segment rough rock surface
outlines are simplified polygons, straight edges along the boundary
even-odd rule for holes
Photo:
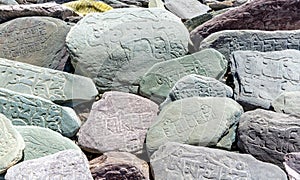
[[[295,180],[300,179],[300,152],[296,152],[294,153],[289,153],[284,156],[284,164],[283,162],[286,171],[288,175],[290,180]]]
[[[156,121],[149,129],[147,133],[146,143],[148,154],[150,155],[166,142],[177,142],[187,144],[202,146],[216,146],[219,141],[228,133],[231,128],[236,128],[240,117],[243,112],[242,107],[232,99],[223,97],[193,97],[176,101],[169,104],[161,111]],[[235,138],[229,137],[231,142],[230,146],[235,140]]]
[[[98,89],[102,92],[110,90],[114,90],[137,93],[139,78],[155,63],[182,56],[186,54],[189,36],[188,32],[178,17],[163,9],[159,8],[142,9],[138,8],[128,8],[126,9],[114,9],[104,13],[100,13],[90,14],[86,16],[72,28],[67,37],[66,42],[72,56],[72,62],[75,67],[75,73],[90,77],[94,80]]]
[[[92,0],[76,0],[78,1],[73,1],[66,3],[63,4],[63,6],[65,6],[71,9],[77,13],[78,14],[82,16],[84,16],[88,14],[88,13],[105,12],[113,9],[112,7],[104,3],[104,2]]]
[[[18,5],[17,1],[13,0],[0,0],[0,5]],[[0,178],[1,180],[1,175]]]
[[[300,145],[299,141],[300,137],[300,119],[296,117],[270,111],[260,109],[252,111],[248,111],[241,116],[238,128],[237,134],[238,142],[238,146],[241,151],[252,155],[258,159],[262,161],[269,162],[277,165],[283,168],[284,155],[287,153],[300,151]]]
[[[151,166],[153,170],[153,175],[155,179],[202,179],[206,180],[215,179],[253,179],[268,180],[272,179],[281,180],[287,180],[285,172],[275,165],[258,161],[252,156],[245,154],[240,154],[232,152],[204,147],[198,147],[171,142],[160,147],[158,151],[151,157]]]
[[[32,160],[24,161],[10,168],[5,175],[5,179],[9,180],[24,179],[36,180],[39,179],[52,179],[85,180],[93,180],[91,173],[89,170],[89,166],[88,161],[84,154],[78,150],[64,150],[51,155]]]
[[[234,95],[235,100],[241,103],[245,109],[253,109],[258,107],[261,108],[270,109],[272,101],[284,91],[293,91],[300,90],[300,51],[296,50],[287,50],[283,51],[266,52],[250,51],[237,51],[232,53],[231,64],[231,69],[235,84]]]
[[[295,115],[299,117],[300,117],[300,91],[294,91],[290,92],[284,92],[274,99],[272,103],[272,106],[276,112],[282,112],[282,113]]]
[[[102,99],[94,103],[88,119],[79,130],[78,139],[79,146],[89,151],[94,152],[120,151],[133,153],[141,155],[147,130],[157,117],[158,107],[154,102],[136,95],[127,93],[110,91],[103,94]]]
[[[104,179],[130,179],[145,180],[149,180],[149,168],[147,162],[144,161],[129,153],[123,152],[109,152],[105,153],[101,156],[92,160],[89,162],[90,166],[90,168],[93,178],[97,180]]]
[[[44,127],[51,129],[60,133],[65,136],[70,137],[74,136],[79,128],[81,123],[73,109],[57,105],[52,102],[42,98],[35,96],[24,94],[19,93],[12,91],[6,89],[0,88],[0,112],[10,119],[14,125],[20,125],[24,126],[29,125]]]
[[[15,164],[20,160],[22,159],[22,153],[25,147],[25,144],[23,139],[19,132],[15,129],[10,120],[5,117],[4,115],[0,114],[0,174],[4,173],[7,169]]]

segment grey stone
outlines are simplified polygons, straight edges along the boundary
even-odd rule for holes
[[[232,53],[231,64],[231,69],[234,80],[235,87],[234,92],[234,98],[243,105],[245,109],[253,109],[257,107],[267,109],[271,108],[271,102],[284,91],[295,91],[300,90],[300,75],[299,71],[300,67],[300,51],[296,50],[287,50],[283,51],[266,52],[250,51],[237,51]]]
[[[26,146],[23,153],[23,160],[28,160],[35,159],[49,155],[61,151],[69,149],[73,149],[80,150],[80,149],[74,142],[58,133],[54,131],[47,128],[45,128],[34,126],[14,126],[24,139]]]
[[[14,125],[20,125],[24,126],[29,125],[44,127],[51,129],[60,133],[65,136],[71,137],[75,135],[81,124],[75,112],[70,108],[57,105],[52,102],[42,98],[35,96],[23,94],[12,91],[6,89],[0,88],[0,112],[10,119]]]
[[[228,86],[219,81],[214,78],[207,77],[199,75],[194,74],[190,74],[190,75],[185,76],[176,82],[166,99],[160,106],[161,108],[173,101],[174,101],[190,97],[227,97],[231,98],[233,96],[233,92],[231,88]]]
[[[163,102],[168,95],[171,89],[179,79],[187,75],[192,74],[196,74],[214,78],[218,79],[222,79],[225,72],[227,68],[227,62],[223,55],[217,51],[213,49],[206,49],[199,52],[189,55],[159,63],[152,66],[145,74],[142,78],[140,85],[139,93],[144,96],[158,103]]]
[[[241,116],[238,128],[237,136],[238,140],[238,146],[241,151],[252,155],[258,159],[263,161],[272,163],[277,165],[283,168],[284,155],[287,153],[300,151],[300,118],[280,113],[259,109],[253,111],[249,111],[245,113]]]
[[[300,179],[300,152],[297,152],[293,153],[289,153],[284,156],[284,164],[283,162],[286,171],[290,180],[295,180]]]
[[[89,166],[88,161],[84,154],[78,150],[64,150],[51,155],[32,160],[24,161],[10,168],[5,175],[5,179],[8,180],[24,179],[37,180],[46,179],[44,180],[53,179],[61,179],[66,180],[64,179],[73,180],[93,180],[91,173],[89,170]]]
[[[20,160],[22,159],[22,153],[25,147],[25,143],[22,137],[14,127],[9,119],[4,116],[4,115],[0,114],[0,140],[1,138],[0,145],[0,174],[4,173],[7,169],[15,164]]]
[[[183,0],[185,1],[179,0],[164,0],[166,8],[176,15],[182,19],[191,19],[194,17],[207,13],[210,9],[209,7],[196,0]]]
[[[65,55],[66,57],[65,39],[70,29],[69,25],[63,21],[55,18],[49,17],[41,17],[35,16],[33,17],[23,17],[12,20],[2,24],[0,24],[0,57],[21,62],[29,63],[30,64],[53,69],[63,70],[66,60]]]
[[[88,78],[63,72],[46,68],[42,68],[24,63],[16,62],[0,58],[0,87],[15,91],[16,92],[38,96],[52,101],[58,103],[68,102],[79,103],[83,101],[88,101],[95,98],[98,93],[94,83],[90,78]]]
[[[103,2],[109,5],[114,8],[137,8],[137,6],[133,5],[129,5],[118,0],[100,0]]]
[[[110,91],[103,94],[102,99],[94,103],[88,119],[79,130],[78,135],[78,140],[79,146],[88,151],[101,153],[111,151],[118,151],[129,152],[135,154],[142,154],[142,151],[147,130],[154,121],[157,116],[158,110],[158,106],[153,102],[137,95],[127,93]]]
[[[92,175],[94,179],[128,179],[145,180],[149,180],[149,168],[147,162],[144,161],[129,153],[123,152],[109,152],[105,153],[101,156],[97,158],[92,160],[89,162]]]
[[[188,179],[201,179],[205,180],[218,179],[232,179],[271,180],[287,180],[285,172],[278,167],[271,164],[262,162],[257,160],[251,156],[246,154],[240,154],[232,152],[204,147],[198,147],[171,142],[160,147],[158,151],[152,156],[150,161],[153,172],[153,175],[156,180],[167,179],[185,180]]]
[[[147,9],[137,8],[128,8],[124,9],[116,9],[100,14],[101,13],[90,14],[86,16],[78,23],[73,27],[67,37],[66,42],[72,56],[72,62],[75,67],[75,73],[90,77],[94,80],[99,91],[102,92],[110,90],[115,90],[119,91],[137,93],[139,78],[155,63],[182,56],[186,54],[189,37],[188,31],[178,17],[163,9],[159,8],[151,8]]]
[[[273,100],[272,105],[272,106],[276,112],[280,112],[288,114],[291,114],[300,117],[300,91],[285,92],[285,91]]]
[[[148,154],[150,155],[166,142],[177,142],[187,144],[202,146],[216,146],[219,141],[228,133],[230,128],[236,129],[239,118],[243,112],[242,107],[232,99],[223,97],[193,97],[176,101],[169,104],[160,112],[156,121],[149,129],[147,133],[146,143]],[[235,137],[229,137],[231,142],[230,146],[235,141]],[[228,149],[228,146],[224,147]]]
[[[0,5],[18,5],[18,3],[14,0],[0,0]],[[1,180],[1,176],[0,178]]]

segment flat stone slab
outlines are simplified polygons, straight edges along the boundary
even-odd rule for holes
[[[42,98],[35,96],[23,94],[12,91],[6,89],[0,88],[0,112],[10,119],[14,125],[26,126],[29,125],[44,127],[51,129],[60,133],[65,136],[70,137],[74,136],[79,128],[81,123],[74,110],[70,108],[57,105],[52,102]]]
[[[241,151],[252,155],[258,159],[262,161],[269,162],[277,165],[283,168],[284,155],[291,152],[296,152],[300,151],[300,146],[299,142],[300,136],[300,119],[294,116],[258,109],[253,111],[249,111],[245,113],[241,116],[238,128],[238,132],[237,136],[238,140],[238,146]]]
[[[66,60],[63,56],[66,56],[65,39],[71,27],[65,22],[59,19],[48,17],[35,16],[33,17],[24,17],[15,19],[7,22],[0,25],[0,57],[8,59],[26,63],[38,66],[45,67],[53,69],[63,70]]]
[[[284,161],[283,163],[286,171],[288,175],[290,180],[295,180],[300,179],[300,152],[295,152],[293,153],[289,153],[284,156]]]
[[[300,75],[299,71],[300,67],[300,51],[296,50],[286,50],[284,51],[267,52],[249,51],[237,51],[232,53],[231,62],[231,71],[234,78],[235,89],[234,90],[234,98],[239,102],[247,109],[262,108],[269,109],[271,106],[271,102],[284,91],[293,91],[300,90]]]
[[[199,75],[194,74],[190,74],[190,75],[185,76],[177,81],[169,93],[169,94],[166,99],[160,106],[160,108],[164,107],[165,106],[169,103],[178,100],[191,97],[227,97],[231,98],[233,95],[233,91],[230,87],[214,78],[207,77]]]
[[[203,49],[209,48],[213,48],[217,50],[221,53],[229,60],[230,55],[233,51],[244,50],[265,52],[274,51],[279,51],[289,49],[293,49],[300,50],[300,30],[282,31],[271,31],[249,30],[225,30],[218,32],[212,34],[206,38],[200,43],[200,47],[196,48],[197,51]]]
[[[14,126],[24,139],[26,146],[23,153],[23,160],[28,160],[35,159],[49,155],[61,151],[69,149],[81,150],[80,149],[74,142],[58,133],[52,130],[45,128],[34,126]]]
[[[292,91],[290,92],[283,92],[277,97],[272,101],[272,106],[276,112],[281,112],[287,114],[291,114],[300,117],[300,91]]]
[[[106,153],[105,153],[101,156],[92,160],[89,162],[92,175],[94,179],[130,179],[145,180],[149,180],[149,168],[147,162],[144,161],[129,153],[123,152],[108,152]]]
[[[140,85],[139,93],[144,96],[160,104],[160,103],[164,101],[172,88],[179,79],[185,76],[190,74],[194,74],[201,75],[218,79],[222,78],[227,69],[227,62],[223,55],[217,51],[213,49],[207,49],[196,53],[178,58],[155,64],[146,72],[142,78]]]
[[[32,160],[24,161],[10,168],[5,175],[5,179],[9,180],[20,179],[67,179],[93,180],[89,168],[88,160],[82,152],[78,150],[64,150],[51,155]]]
[[[155,103],[145,98],[132,94],[113,91],[103,93],[102,99],[94,103],[87,121],[83,124],[78,133],[78,144],[84,149],[88,151],[101,153],[111,151],[119,151],[128,152],[141,155],[147,130],[157,117],[158,107]]]
[[[15,129],[10,120],[7,118],[2,114],[0,114],[0,133],[1,137],[0,146],[0,174],[4,173],[7,169],[14,165],[19,161],[22,159],[23,155],[22,153],[25,147],[25,143],[22,137],[19,132]]]
[[[75,73],[90,77],[94,80],[99,91],[102,92],[112,90],[127,92],[137,93],[138,89],[139,78],[154,64],[160,62],[185,55],[187,51],[189,36],[188,31],[178,17],[163,9],[159,8],[141,9],[143,8],[126,8],[124,9],[114,9],[104,13],[98,13],[90,14],[86,16],[72,28],[66,39],[66,43],[71,54],[72,62],[75,68]]]
[[[159,114],[157,119],[149,129],[147,133],[146,143],[148,155],[150,155],[166,142],[175,142],[200,146],[216,146],[219,141],[228,133],[231,128],[236,128],[240,117],[243,112],[242,107],[232,99],[223,97],[193,97],[175,101],[165,106]],[[228,137],[231,142],[230,146],[235,140],[235,136],[232,137]]]
[[[12,61],[0,58],[0,88],[4,88],[21,93],[38,96],[58,103],[69,102],[78,103],[84,101],[88,101],[95,98],[98,93],[94,83],[90,78],[85,77],[50,69],[35,66],[24,63]]]
[[[153,172],[154,179],[202,179],[206,180],[217,179],[253,179],[268,180],[272,179],[281,180],[287,180],[285,172],[278,167],[274,165],[256,160],[254,157],[246,154],[240,154],[233,152],[204,147],[199,147],[170,142],[158,148],[160,149],[152,156],[150,161]]]

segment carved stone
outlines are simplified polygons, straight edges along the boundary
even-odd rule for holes
[[[160,149],[151,157],[150,163],[153,171],[153,175],[155,179],[201,179],[205,180],[218,179],[249,179],[272,180],[270,179],[283,180],[287,180],[285,172],[278,167],[274,165],[256,160],[254,157],[246,154],[240,154],[233,152],[204,147],[198,147],[171,142],[170,142],[158,148]]]
[[[104,3],[104,2],[92,0],[76,0],[78,1],[73,1],[66,3],[63,4],[63,6],[65,6],[71,9],[78,14],[82,16],[84,16],[90,13],[103,12],[105,12],[113,9],[112,7]]]
[[[0,87],[22,93],[27,94],[38,96],[58,103],[69,102],[78,103],[83,101],[87,101],[93,99],[98,94],[97,90],[93,81],[89,78],[46,68],[39,67],[23,63],[17,62],[12,61],[0,58]]]
[[[0,5],[18,5],[18,3],[14,0],[0,0]],[[0,175],[0,180],[1,180],[1,176]],[[0,17],[0,19],[1,19],[1,18]]]
[[[176,142],[200,146],[216,146],[219,141],[227,134],[230,128],[236,128],[240,117],[243,112],[242,107],[232,99],[223,97],[193,97],[175,101],[167,105],[159,114],[157,119],[149,129],[147,133],[146,143],[148,155],[150,155],[166,142]],[[231,142],[230,146],[235,141],[235,137],[229,137]],[[228,146],[224,147],[228,149]]]
[[[192,74],[196,74],[214,78],[221,79],[226,71],[227,67],[227,62],[223,55],[217,51],[213,49],[207,49],[202,51],[189,55],[159,63],[152,66],[145,74],[142,78],[140,85],[139,93],[144,96],[158,103],[162,103],[168,95],[171,89],[179,79],[187,75]]]
[[[277,165],[283,168],[284,155],[287,153],[300,151],[300,118],[297,117],[260,109],[252,111],[248,111],[241,116],[238,128],[238,146],[241,151],[252,155],[258,159],[263,161],[272,163]]]
[[[61,151],[69,149],[81,150],[80,149],[74,142],[58,133],[52,130],[45,128],[34,126],[15,126],[15,127],[19,133],[20,133],[24,140],[26,146],[23,152],[23,160],[28,160],[35,159],[49,155]]]
[[[0,174],[4,173],[7,169],[15,164],[20,160],[22,159],[22,152],[25,148],[25,144],[23,139],[19,132],[15,129],[10,120],[6,118],[3,114],[0,114]]]
[[[233,92],[231,88],[228,86],[219,81],[214,78],[207,77],[199,75],[194,74],[190,74],[190,75],[185,76],[177,81],[169,93],[169,94],[166,99],[160,106],[161,108],[165,106],[169,103],[178,100],[190,97],[227,97],[231,98],[233,96]]]
[[[300,91],[293,91],[291,92],[284,92],[274,99],[272,103],[272,106],[276,112],[281,112],[287,114],[291,114],[300,117]]]
[[[88,119],[79,130],[78,139],[79,146],[88,151],[101,153],[111,151],[119,151],[128,152],[141,155],[147,130],[154,121],[157,116],[158,111],[158,107],[154,102],[136,95],[127,93],[111,91],[103,94],[102,99],[94,103]]]
[[[65,41],[66,36],[70,29],[70,27],[68,24],[61,20],[50,17],[41,17],[36,16],[32,17],[24,17],[15,19],[2,24],[0,24],[0,57],[21,62],[29,63],[30,64],[53,69],[63,70],[66,60],[63,56],[66,56]]]
[[[296,152],[294,153],[289,153],[284,156],[284,164],[283,162],[286,171],[288,175],[290,180],[295,180],[300,179],[300,152]]]
[[[72,56],[72,62],[75,67],[75,73],[90,77],[94,80],[98,89],[102,92],[110,90],[137,93],[139,78],[155,63],[182,56],[186,54],[189,36],[187,31],[180,19],[171,13],[163,9],[157,8],[144,9],[140,8],[127,8],[125,9],[114,9],[102,14],[98,13],[87,15],[78,23],[74,26],[68,35],[66,42]]]
[[[75,112],[70,108],[57,105],[52,102],[42,98],[35,96],[23,94],[12,91],[6,89],[0,88],[0,112],[10,119],[14,125],[20,125],[24,126],[29,125],[44,127],[51,129],[60,133],[65,136],[70,137],[74,136],[81,124]]]
[[[64,179],[93,180],[93,179],[89,170],[89,166],[88,161],[84,154],[78,150],[64,150],[51,155],[50,155],[36,159],[24,161],[10,168],[5,175],[5,179],[9,180],[18,179],[31,179],[29,180],[36,179]]]
[[[251,51],[237,51],[232,53],[231,62],[231,69],[234,80],[235,87],[234,92],[234,98],[239,102],[247,109],[262,108],[269,109],[271,106],[271,102],[284,91],[293,91],[300,90],[300,75],[299,71],[300,67],[300,51],[296,50],[286,50],[284,51],[265,52]]]
[[[108,152],[106,153],[105,153],[101,156],[97,158],[92,160],[89,162],[92,175],[95,180],[108,179],[128,179],[145,180],[149,180],[149,168],[147,162],[144,161],[129,153],[123,152]]]
[[[148,7],[151,8],[166,8],[164,6],[164,2],[161,0],[149,0]]]

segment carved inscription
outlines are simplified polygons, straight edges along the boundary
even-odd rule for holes
[[[14,151],[14,146],[18,144],[17,140],[8,129],[6,124],[5,124],[4,120],[0,120],[0,126],[1,124],[0,131],[1,138],[0,145],[0,161],[3,157],[4,158],[12,151]]]

